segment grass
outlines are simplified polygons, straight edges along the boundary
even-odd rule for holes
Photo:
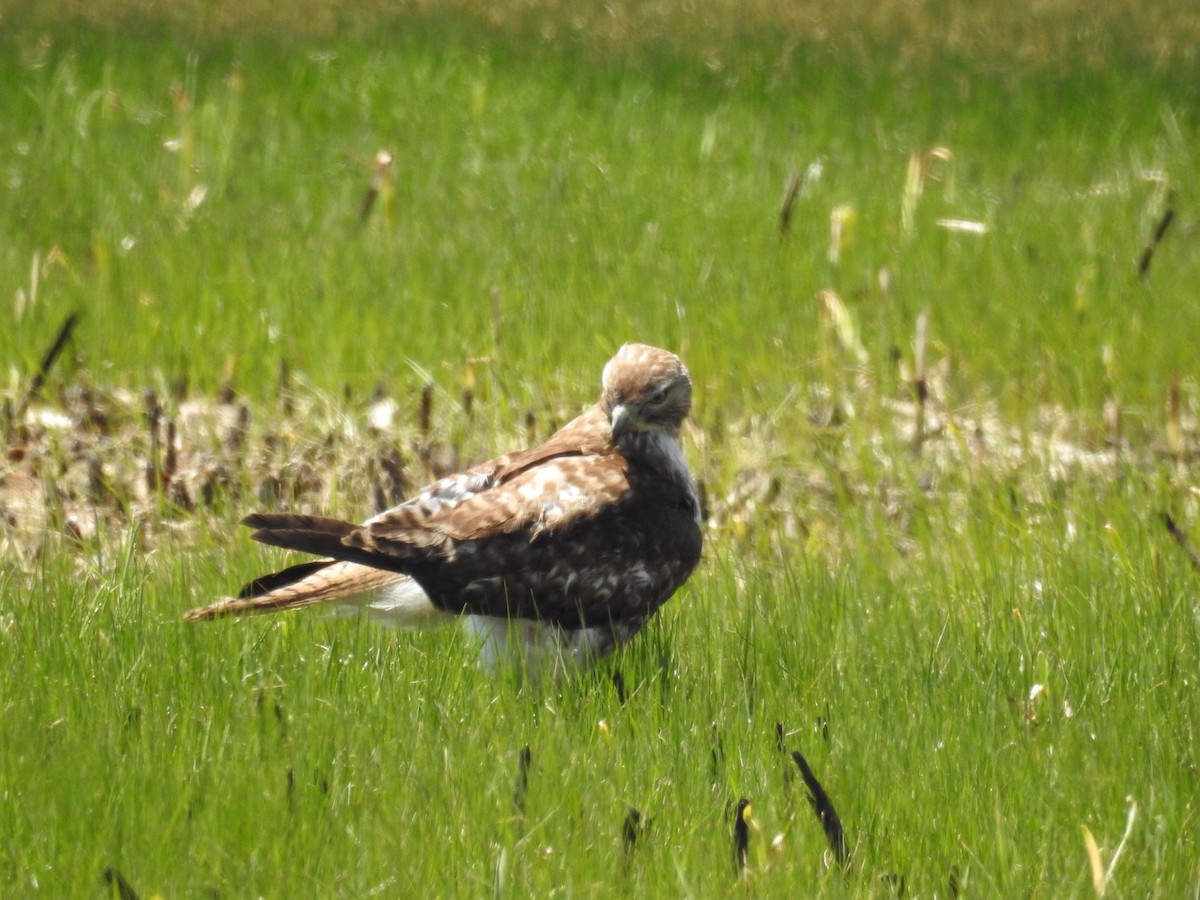
[[[1111,896],[1196,894],[1200,632],[1193,564],[1162,526],[1163,511],[1195,532],[1196,303],[1196,75],[1186,10],[1113,6],[1084,43],[1069,29],[1004,30],[991,13],[958,30],[935,4],[889,28],[853,4],[825,25],[864,25],[840,42],[766,3],[697,20],[668,4],[610,5],[609,19],[544,3],[399,13],[374,33],[360,19],[275,21],[251,2],[196,29],[160,13],[113,31],[12,9],[0,43],[0,79],[16,88],[0,123],[0,297],[7,461],[0,468],[0,609],[0,883],[10,895],[97,896],[114,868],[143,896],[829,895],[949,895],[1077,896],[1096,893],[1083,826],[1094,836]],[[314,614],[194,627],[180,613],[283,558],[251,546],[231,522],[260,503],[366,515],[389,452],[419,481],[444,458],[479,458],[544,434],[594,396],[600,364],[628,338],[679,348],[697,377],[696,425],[688,448],[713,510],[704,566],[650,627],[609,666],[564,685],[518,685],[514,672],[480,672],[458,633],[400,634]],[[776,745],[777,722],[825,784],[846,826],[853,866],[834,868],[794,767]],[[179,430],[178,494],[145,487],[152,449],[138,392],[151,387]],[[913,334],[921,309],[930,309],[927,438],[913,451]],[[42,355],[69,311],[81,324],[28,417],[17,408]],[[730,809],[743,796],[755,809],[747,875],[735,873]],[[392,180],[363,224],[359,207],[379,148],[396,154]],[[397,422],[375,433],[364,424],[375,388],[399,402]],[[790,173],[806,176],[784,241],[776,220]],[[1136,263],[1166,209],[1176,213],[1144,279]],[[627,851],[621,826],[632,807],[651,821]],[[250,417],[243,440],[220,421],[240,403]],[[946,217],[984,222],[984,236],[939,227]],[[432,423],[415,422],[425,383],[434,383]],[[519,753],[529,747],[527,790],[519,790]],[[832,217],[845,222],[834,260]]]
[[[525,50],[427,26],[352,45],[121,41],[114,35],[67,32],[59,40],[12,37],[5,79],[23,86],[5,126],[6,168],[16,198],[2,221],[9,284],[32,295],[31,269],[39,263],[38,296],[6,330],[4,354],[30,368],[68,308],[85,313],[81,363],[104,384],[164,378],[208,391],[227,379],[251,395],[269,392],[282,359],[329,390],[413,381],[409,358],[448,381],[472,358],[562,377],[580,349],[544,340],[573,298],[572,315],[598,365],[613,344],[632,336],[685,346],[721,404],[742,413],[753,383],[769,403],[822,356],[814,294],[831,287],[848,299],[874,370],[892,391],[892,348],[907,352],[917,312],[931,307],[934,336],[962,381],[961,400],[1000,396],[1014,412],[1044,398],[1094,413],[1110,392],[1139,408],[1163,402],[1169,373],[1186,369],[1194,305],[1185,302],[1197,263],[1193,242],[1170,239],[1146,284],[1135,279],[1136,261],[1171,197],[1193,194],[1191,83],[1177,71],[1086,70],[1002,78],[946,66],[896,74],[792,50],[774,70],[753,56],[716,74],[686,60],[639,67],[619,59],[585,64],[536,45]],[[383,146],[397,154],[395,188],[365,230],[356,221],[372,157]],[[953,159],[932,167],[909,233],[900,221],[909,154],[946,146]],[[821,170],[802,198],[786,245],[776,237],[776,210],[788,174]],[[842,206],[853,211],[837,264],[827,261],[831,213]],[[934,223],[944,217],[979,219],[993,229],[986,240],[945,232]],[[730,355],[698,338],[714,333],[738,347],[740,379],[729,378]],[[527,404],[534,385],[511,384],[506,366],[493,374],[503,392]]]
[[[413,885],[433,893],[611,893],[623,889],[710,895],[734,883],[725,803],[741,794],[753,797],[763,842],[785,833],[785,851],[752,877],[757,890],[885,893],[879,878],[900,872],[914,894],[944,893],[951,870],[971,893],[1083,894],[1090,890],[1080,825],[1087,824],[1110,856],[1125,824],[1127,795],[1138,801],[1138,820],[1115,881],[1122,893],[1177,895],[1195,879],[1195,666],[1200,637],[1190,595],[1194,575],[1167,559],[1127,558],[1121,546],[1155,543],[1128,513],[1103,528],[1100,508],[1119,497],[1082,498],[1039,526],[1008,521],[1005,498],[980,490],[976,522],[963,537],[939,526],[936,548],[955,563],[923,567],[875,545],[836,574],[804,558],[744,563],[720,548],[671,612],[617,662],[631,690],[624,705],[601,673],[557,691],[516,690],[511,678],[480,673],[452,632],[414,638],[312,616],[199,629],[178,622],[179,598],[226,580],[217,550],[141,562],[135,549],[74,572],[45,573],[36,592],[8,592],[5,730],[6,881],[13,890],[87,896],[107,865],[163,895],[225,892],[255,894],[403,892]],[[824,839],[774,741],[776,721],[816,767],[845,819],[857,862],[849,876],[821,868]],[[621,849],[619,824],[630,806],[654,819],[629,862]],[[523,814],[513,806],[519,748],[533,753]],[[1072,544],[1061,541],[1066,518],[1096,516]],[[234,547],[230,568],[252,569],[245,547]]]

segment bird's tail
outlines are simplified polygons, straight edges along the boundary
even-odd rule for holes
[[[236,596],[185,612],[185,619],[192,621],[250,614],[292,610],[320,604],[365,608],[372,617],[392,625],[415,627],[442,624],[457,617],[436,608],[417,581],[399,569],[379,568],[380,555],[344,544],[344,539],[360,526],[332,518],[284,514],[254,514],[243,519],[243,524],[255,529],[253,538],[265,544],[322,555],[323,559],[301,563],[251,581]]]
[[[245,517],[240,523],[256,530],[251,535],[254,540],[270,545],[329,557],[341,557],[347,550],[342,540],[360,526],[334,518],[281,513],[256,513]]]
[[[209,605],[188,611],[184,617],[190,621],[210,620],[223,617],[286,611],[335,602],[360,605],[369,603],[387,587],[408,579],[402,574],[329,559],[302,563],[255,579],[244,586],[235,597],[221,599]]]

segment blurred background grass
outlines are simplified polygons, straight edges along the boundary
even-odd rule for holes
[[[80,362],[103,382],[160,378],[212,390],[223,379],[254,395],[269,390],[283,360],[327,390],[412,380],[410,358],[456,388],[471,360],[484,360],[481,391],[497,383],[527,406],[532,392],[493,368],[503,354],[526,371],[560,373],[586,350],[591,371],[619,341],[636,337],[686,348],[712,399],[741,415],[745,399],[779,402],[799,375],[843,366],[822,341],[820,290],[835,289],[847,304],[869,368],[886,395],[896,388],[895,357],[908,357],[917,311],[930,306],[934,347],[948,361],[958,401],[1000,400],[1015,417],[1049,400],[1097,417],[1103,400],[1118,395],[1139,421],[1157,416],[1172,373],[1186,372],[1197,306],[1186,301],[1196,274],[1195,219],[1185,203],[1148,281],[1136,278],[1137,259],[1172,200],[1196,195],[1194,14],[1171,4],[1107,5],[1085,17],[1068,3],[965,10],[953,4],[708,6],[700,13],[678,4],[439,4],[388,9],[101,4],[53,13],[35,4],[9,6],[5,80],[17,86],[2,133],[9,197],[0,262],[10,292],[40,295],[6,309],[5,355],[29,370],[67,308],[84,311]],[[394,153],[393,184],[365,229],[356,220],[378,150]],[[787,242],[779,241],[775,219],[790,174],[805,178]],[[976,219],[991,230],[983,239],[938,228],[939,218]],[[564,315],[589,346],[562,339]],[[833,219],[845,220],[832,260]]]
[[[987,65],[1068,67],[1080,64],[1101,67],[1136,62],[1159,66],[1194,63],[1200,41],[1200,13],[1184,4],[1122,0],[1097,5],[1075,0],[978,5],[949,0],[827,3],[718,0],[700,5],[681,0],[595,4],[573,0],[526,0],[496,3],[458,0],[342,4],[305,0],[284,7],[261,0],[234,2],[100,0],[97,4],[67,0],[63,4],[9,3],[5,15],[20,24],[60,26],[73,21],[111,29],[154,22],[206,37],[268,36],[286,41],[302,38],[367,37],[394,26],[426,22],[480,27],[493,36],[509,35],[561,48],[579,46],[593,52],[628,54],[647,50],[657,55],[666,47],[717,59],[745,38],[758,43],[783,39],[845,59],[864,54],[873,60],[881,49],[900,66],[953,56]]]

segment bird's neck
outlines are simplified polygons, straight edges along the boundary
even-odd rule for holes
[[[679,441],[676,436],[668,432],[657,430],[631,433],[621,443],[620,450],[630,463],[643,468],[653,470],[658,477],[675,486],[680,492],[695,498],[696,494],[695,483],[686,464]]]

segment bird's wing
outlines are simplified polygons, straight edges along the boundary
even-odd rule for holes
[[[499,465],[480,468],[436,483],[419,496],[377,516],[360,526],[334,518],[285,513],[256,513],[243,518],[242,523],[255,529],[253,539],[267,544],[407,573],[409,561],[433,562],[454,557],[460,545],[515,534],[528,541],[548,532],[561,531],[581,516],[596,515],[619,500],[629,489],[625,460],[618,455],[590,456],[541,454],[503,459]]]
[[[441,536],[458,541],[483,538],[495,532],[516,533],[528,530],[538,532],[561,525],[564,520],[618,500],[629,488],[626,460],[615,452],[599,455],[586,455],[578,447],[556,452],[530,451],[511,457],[495,470],[487,487],[434,509],[422,504],[404,504],[370,521],[348,541],[353,545],[369,546],[371,540],[400,543],[411,541],[418,547]]]
[[[416,547],[436,546],[445,538],[460,540],[482,535],[494,529],[518,530],[524,526],[523,515],[538,516],[537,497],[547,491],[568,494],[570,498],[540,497],[545,506],[552,509],[565,503],[572,508],[585,507],[589,494],[600,501],[625,488],[624,462],[611,442],[606,419],[598,407],[594,407],[560,429],[543,444],[493,459],[435,482],[410,499],[368,520],[360,531],[399,544],[410,542]],[[596,473],[587,496],[567,483],[590,471]],[[331,520],[304,519],[304,530],[327,530]],[[367,547],[370,543],[340,535],[349,545]],[[580,463],[583,458],[606,459],[606,464]]]
[[[493,531],[519,532],[540,522],[542,528],[567,511],[586,510],[589,496],[600,502],[624,489],[623,462],[607,438],[605,415],[595,406],[562,428],[540,446],[505,455],[436,481],[406,501],[371,518],[362,527],[334,518],[284,513],[259,513],[246,516],[241,523],[255,529],[253,539],[270,545],[397,571],[405,571],[400,561],[413,553],[427,555],[449,550],[452,542],[483,537]],[[571,484],[573,474],[582,467],[601,476],[588,482],[592,489],[587,495]],[[578,466],[584,456],[613,457],[607,467]],[[551,484],[558,489],[544,493]]]
[[[491,490],[517,477],[529,469],[557,458],[614,452],[604,416],[599,407],[594,407],[566,425],[539,446],[504,455],[443,478],[425,487],[412,497],[368,520],[365,524],[371,525],[382,520],[436,518],[477,495]]]

